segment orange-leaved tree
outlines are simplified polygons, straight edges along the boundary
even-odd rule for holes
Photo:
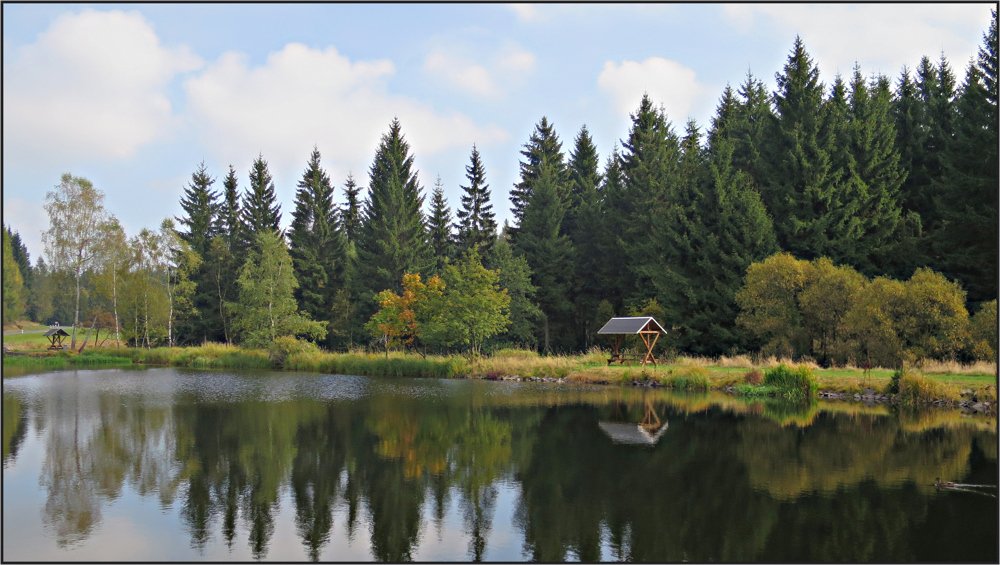
[[[418,273],[408,273],[403,276],[403,292],[397,295],[390,290],[384,290],[375,296],[380,308],[364,327],[375,337],[384,339],[387,351],[390,347],[407,346],[414,346],[421,336],[421,323],[425,321],[434,300],[442,295],[445,285],[442,279],[435,275],[424,283]]]

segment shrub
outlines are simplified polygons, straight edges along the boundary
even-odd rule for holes
[[[666,385],[679,390],[709,390],[708,372],[703,367],[695,366],[691,366],[683,369],[676,374],[672,375],[666,379]]]
[[[886,395],[887,394],[898,394],[900,389],[900,380],[904,372],[901,370],[896,370],[892,376],[884,391]]]
[[[271,361],[279,368],[284,367],[285,361],[292,355],[307,353],[314,353],[319,351],[317,346],[310,342],[298,339],[293,336],[283,336],[274,339],[268,347],[268,354]]]
[[[809,367],[801,366],[793,368],[781,363],[778,367],[768,370],[765,374],[763,384],[776,387],[785,395],[792,397],[813,397],[818,389],[818,384]]]
[[[763,381],[763,374],[760,370],[754,369],[744,374],[744,383],[751,385],[760,385]]]
[[[776,386],[758,384],[758,385],[743,383],[734,386],[734,390],[737,395],[752,397],[765,397],[778,395],[781,391]]]
[[[914,371],[902,371],[898,379],[898,392],[900,401],[909,404],[920,404],[929,403],[934,400],[944,396],[943,391],[939,383]]]

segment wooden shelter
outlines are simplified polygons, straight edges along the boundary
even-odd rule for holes
[[[63,337],[68,337],[71,335],[59,328],[46,331],[43,335],[50,340],[50,344],[49,349],[64,349],[64,345],[62,343]]]
[[[656,361],[652,351],[660,335],[668,332],[652,317],[615,317],[608,321],[597,333],[608,336],[612,351],[612,355],[608,360],[608,365],[617,362],[622,364],[633,361],[641,361],[642,366],[651,361],[656,366]],[[644,355],[627,355],[620,352],[621,345],[626,335],[639,335],[647,349]]]

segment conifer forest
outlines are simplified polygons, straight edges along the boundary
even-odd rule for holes
[[[596,331],[612,316],[653,315],[670,331],[661,341],[662,351],[710,356],[760,352],[835,364],[867,356],[886,367],[909,357],[969,360],[995,357],[998,247],[997,12],[975,57],[965,68],[944,58],[925,57],[891,77],[857,68],[843,76],[821,77],[804,41],[796,38],[781,68],[754,72],[774,72],[774,91],[750,71],[722,91],[708,125],[669,115],[647,96],[637,101],[621,145],[597,148],[585,124],[555,124],[541,115],[520,154],[518,182],[511,187],[492,186],[478,147],[470,147],[460,201],[448,202],[440,180],[431,188],[418,183],[419,147],[410,146],[401,120],[388,123],[365,174],[330,179],[318,149],[304,156],[293,209],[280,210],[266,155],[258,155],[249,171],[194,169],[180,199],[183,214],[133,235],[126,234],[90,181],[67,173],[46,202],[51,227],[42,235],[46,253],[32,262],[18,233],[4,229],[3,319],[104,327],[133,346],[186,345],[219,342],[258,347],[291,336],[329,350],[404,348],[419,352],[472,353],[513,346],[566,354],[606,345]],[[512,220],[499,226],[493,205],[509,202]]]

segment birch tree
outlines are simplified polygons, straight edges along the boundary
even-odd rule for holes
[[[74,319],[71,348],[75,348],[77,328],[79,317],[82,276],[93,264],[98,255],[102,232],[111,217],[104,207],[104,193],[96,189],[89,180],[66,173],[62,175],[60,184],[46,195],[45,209],[49,216],[50,228],[41,235],[52,270],[64,272],[72,276],[75,282],[75,296]]]

